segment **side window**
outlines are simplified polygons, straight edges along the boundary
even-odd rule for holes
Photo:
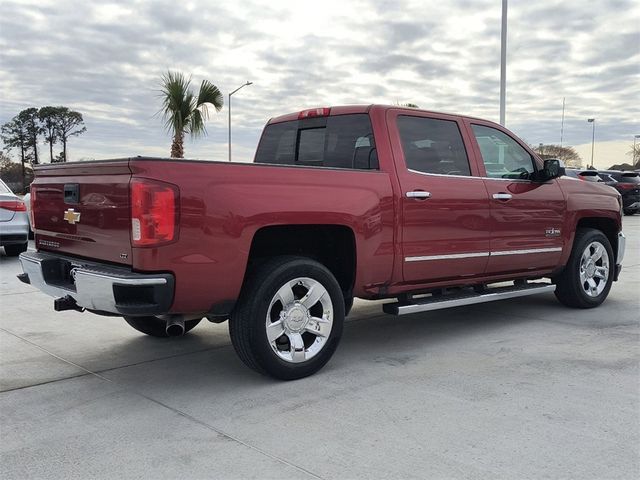
[[[491,178],[529,179],[535,171],[533,160],[530,154],[518,143],[513,138],[494,128],[478,125],[472,125],[473,131],[481,152],[487,176]]]
[[[363,169],[367,170],[379,168],[375,143],[368,114],[350,114],[291,121],[267,125],[256,152],[255,163],[261,163],[287,165],[297,165],[351,169]]]
[[[397,120],[406,165],[408,169],[424,173],[468,176],[471,174],[467,155],[459,128],[455,121],[443,120],[401,115]]]

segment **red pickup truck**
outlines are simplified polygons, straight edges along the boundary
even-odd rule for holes
[[[135,329],[152,336],[183,335],[205,318],[213,322],[229,321],[231,341],[241,359],[256,371],[286,380],[313,374],[328,362],[338,344],[353,298],[398,300],[383,304],[383,311],[398,315],[553,291],[564,305],[586,309],[603,303],[620,271],[626,242],[621,230],[621,196],[609,186],[566,178],[559,160],[542,161],[521,140],[500,125],[480,119],[400,107],[372,105],[312,109],[271,119],[264,129],[253,164],[134,157],[125,159],[38,166],[31,194],[36,251],[23,253],[20,279],[55,297],[54,308],[121,316]]]

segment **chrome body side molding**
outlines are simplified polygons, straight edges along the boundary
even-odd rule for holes
[[[429,261],[436,260],[461,259],[480,257],[516,255],[521,255],[547,253],[562,251],[562,247],[550,247],[546,248],[530,249],[501,251],[483,252],[476,252],[456,254],[435,255],[427,256],[415,256],[405,257],[405,262]],[[622,251],[624,251],[624,239],[622,242]]]

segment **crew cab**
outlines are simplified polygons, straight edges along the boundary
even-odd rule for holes
[[[606,185],[568,178],[559,160],[542,161],[522,140],[500,125],[482,119],[394,106],[370,105],[310,109],[270,119],[261,136],[253,164],[139,157],[38,166],[31,192],[36,251],[21,254],[22,280],[54,297],[54,308],[121,316],[136,330],[157,337],[183,335],[205,318],[213,322],[229,321],[230,338],[239,357],[252,369],[284,380],[313,374],[327,363],[338,345],[353,298],[393,300],[382,305],[385,312],[400,315],[553,291],[562,304],[579,308],[597,307],[604,301],[620,272],[626,241],[621,229],[621,195]]]

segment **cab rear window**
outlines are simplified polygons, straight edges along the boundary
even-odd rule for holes
[[[627,183],[640,184],[640,175],[639,177],[637,173],[628,172],[630,173],[624,173],[617,176],[616,179],[619,183]]]
[[[368,114],[350,114],[334,116],[309,118],[267,125],[256,152],[254,163],[301,166],[369,170],[377,170],[379,166],[370,120]]]

